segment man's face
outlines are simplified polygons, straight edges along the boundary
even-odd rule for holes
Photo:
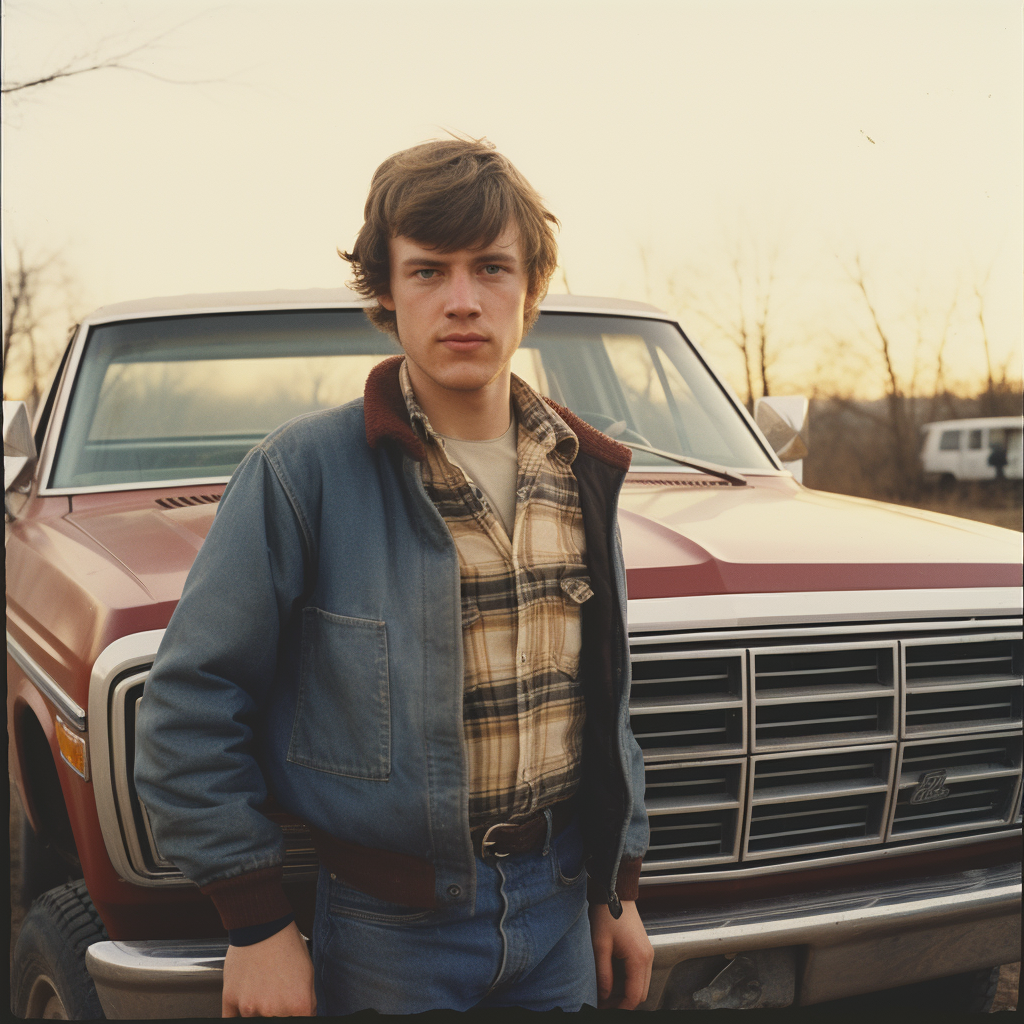
[[[522,339],[527,291],[527,277],[516,227],[508,227],[489,245],[476,249],[463,249],[447,254],[400,235],[390,240],[390,294],[378,296],[380,304],[396,313],[398,334],[407,358],[413,387],[419,393],[421,389],[464,392],[479,391],[507,374],[510,361]]]

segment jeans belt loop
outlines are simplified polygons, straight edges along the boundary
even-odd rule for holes
[[[549,853],[552,838],[553,826],[553,818],[551,809],[548,807],[543,810],[546,824],[546,833],[541,855],[545,858]]]

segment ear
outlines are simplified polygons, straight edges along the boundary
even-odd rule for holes
[[[394,313],[396,309],[396,305],[390,293],[385,294],[380,294],[376,296],[379,305]]]

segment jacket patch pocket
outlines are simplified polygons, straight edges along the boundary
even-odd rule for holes
[[[559,581],[563,597],[560,612],[553,623],[552,648],[559,671],[575,681],[578,674],[582,636],[581,623],[581,606],[594,594],[587,576],[564,576]]]
[[[303,609],[301,663],[298,695],[287,760],[293,763],[343,776],[371,780],[387,780],[390,773],[391,722],[386,631],[384,622],[332,614],[312,606]]]

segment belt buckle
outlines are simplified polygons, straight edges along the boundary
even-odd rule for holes
[[[495,845],[496,841],[488,838],[496,828],[513,827],[513,823],[507,822],[503,822],[495,824],[487,828],[481,841],[481,857],[485,858],[489,855],[497,858],[510,856],[508,853],[489,852],[486,847]]]

